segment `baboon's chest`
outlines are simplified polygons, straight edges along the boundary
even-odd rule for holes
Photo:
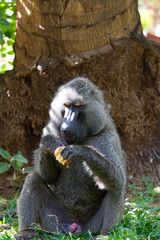
[[[81,221],[82,222],[85,220],[89,219],[91,215],[93,215],[100,206],[100,205],[105,194],[105,192],[100,190],[95,184],[95,183],[92,177],[87,174],[84,170],[82,164],[77,164],[71,163],[73,164],[69,169],[65,169],[65,170],[61,175],[56,185],[55,192],[56,197],[59,203],[73,220]]]

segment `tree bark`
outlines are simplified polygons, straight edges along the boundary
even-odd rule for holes
[[[16,58],[15,59],[15,68],[18,69],[30,66],[42,57],[61,58],[61,60],[68,59],[66,60],[72,63],[79,61],[80,57],[87,54],[87,57],[91,55],[97,55],[98,53],[102,53],[107,50],[104,46],[109,45],[113,42],[123,37],[129,37],[131,33],[137,33],[141,34],[141,28],[138,10],[137,9],[137,1],[133,0],[118,0],[114,1],[108,0],[76,0],[52,0],[48,1],[38,0],[29,1],[23,0],[17,0],[17,35],[15,47]]]
[[[81,0],[57,1],[53,0],[47,1],[33,0],[35,1],[17,0],[17,35],[15,47],[16,54],[14,71],[10,72],[0,77],[0,97],[1,104],[0,113],[1,117],[0,122],[0,146],[14,153],[18,150],[22,150],[23,154],[30,157],[33,150],[37,147],[42,129],[47,122],[50,102],[58,86],[68,81],[75,76],[87,76],[103,90],[107,101],[111,106],[111,112],[122,140],[123,149],[127,152],[127,165],[129,177],[134,181],[145,176],[154,176],[156,182],[159,182],[160,172],[160,54],[160,45],[148,40],[142,35],[141,28],[137,6],[137,1],[125,0],[97,0],[87,1]]]

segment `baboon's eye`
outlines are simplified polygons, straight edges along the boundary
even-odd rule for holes
[[[67,102],[63,104],[67,107],[70,107],[72,104],[69,102]]]
[[[75,103],[74,104],[75,107],[79,107],[84,106],[80,103],[77,102]]]

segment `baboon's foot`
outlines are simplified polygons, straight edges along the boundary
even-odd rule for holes
[[[26,240],[34,238],[37,238],[37,236],[35,232],[35,230],[31,230],[27,229],[29,230],[20,230],[16,236],[16,239],[19,240]]]

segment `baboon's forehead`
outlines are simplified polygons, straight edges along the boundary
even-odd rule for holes
[[[77,91],[76,89],[71,88],[68,88],[64,89],[64,90],[62,94],[66,97],[64,99],[65,104],[66,102],[73,103],[78,103],[82,105],[87,103],[88,102],[87,100],[87,96],[86,94],[82,94]]]
[[[82,96],[85,97],[91,97],[96,94],[95,88],[93,86],[90,82],[80,81],[82,80],[78,80],[74,82],[70,82],[72,83],[68,85],[68,89],[69,88],[76,91],[77,94]]]
[[[84,81],[83,79],[79,78],[77,79],[75,79],[62,86],[59,90],[59,94],[65,98],[64,101],[65,102],[78,102],[83,104],[84,103],[88,103],[89,101],[96,100],[100,103],[103,103],[103,95],[99,88],[95,85],[89,81]]]

